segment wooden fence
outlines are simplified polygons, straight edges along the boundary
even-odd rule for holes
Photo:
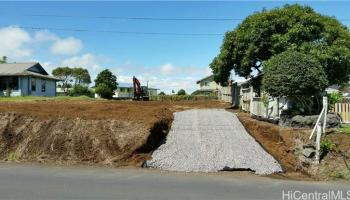
[[[336,103],[333,108],[332,111],[339,114],[341,118],[343,123],[350,123],[350,103]]]
[[[288,101],[284,98],[269,98],[267,102],[263,102],[261,97],[255,97],[251,100],[250,109],[250,114],[261,118],[277,120],[279,118],[282,108],[283,110],[286,105],[286,101]]]
[[[232,87],[230,86],[226,86],[228,87],[223,87],[218,90],[218,99],[232,104],[233,99],[232,98]]]

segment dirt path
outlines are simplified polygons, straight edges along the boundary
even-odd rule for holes
[[[275,159],[270,155],[248,134],[243,126],[236,116],[232,113],[221,109],[195,109],[175,113],[174,121],[165,144],[163,145],[152,154],[152,160],[146,162],[146,166],[175,171],[191,171],[210,172],[222,170],[233,170],[237,169],[244,170],[250,170],[254,171],[258,174],[269,174],[282,171],[281,167]]]

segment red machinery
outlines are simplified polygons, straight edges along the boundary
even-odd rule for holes
[[[141,84],[139,80],[134,76],[133,79],[134,96],[133,100],[139,100],[148,101],[149,99],[147,87],[145,87],[141,86]]]

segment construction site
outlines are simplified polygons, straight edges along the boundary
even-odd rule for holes
[[[281,168],[276,167],[276,172],[263,170],[250,165],[249,163],[257,163],[259,159],[254,157],[244,161],[239,161],[240,153],[229,155],[227,149],[233,149],[245,151],[252,149],[254,145],[243,145],[241,141],[251,140],[247,138],[240,141],[241,136],[237,135],[227,140],[237,141],[238,144],[230,144],[229,148],[224,147],[225,143],[220,144],[216,141],[228,136],[220,135],[218,139],[213,135],[219,129],[201,123],[197,126],[209,130],[208,144],[217,144],[212,146],[214,152],[219,151],[221,147],[226,149],[221,152],[216,152],[219,159],[213,164],[214,168],[204,168],[211,160],[205,160],[196,168],[196,164],[192,165],[193,170],[189,168],[183,169],[183,165],[176,167],[177,164],[169,164],[177,171],[236,171],[250,171],[278,178],[305,180],[314,179],[327,179],[333,162],[342,162],[342,157],[336,155],[325,158],[321,165],[321,171],[313,172],[298,158],[301,155],[297,140],[306,140],[310,129],[302,129],[284,128],[267,122],[259,121],[240,111],[231,109],[229,104],[215,100],[179,101],[116,101],[94,100],[38,100],[40,101],[16,102],[1,102],[0,111],[0,159],[7,162],[36,163],[62,165],[87,165],[111,167],[153,167],[157,165],[152,162],[152,154],[160,147],[167,148],[164,144],[168,134],[176,134],[171,131],[174,113],[183,113],[180,111],[196,111],[195,116],[199,111],[208,109],[210,115],[217,119],[215,112],[222,110],[229,113],[234,113],[234,116],[228,116],[229,121],[234,122],[236,115],[244,128],[261,147],[277,161]],[[344,134],[336,133],[326,137],[334,140],[343,149],[349,149],[350,137]],[[187,157],[194,156],[193,160],[198,160],[201,154],[190,149],[181,156],[188,159],[181,164],[192,162]],[[186,149],[179,144],[180,149],[166,156],[170,159]],[[228,161],[220,167],[217,163],[224,162],[220,159],[237,159],[231,167]],[[193,127],[192,122],[175,125],[185,132],[187,126]],[[196,135],[181,135],[182,140],[193,140],[191,144],[198,142],[192,138]],[[230,135],[235,134],[235,130],[240,128],[235,125]],[[210,153],[202,153],[209,157]],[[166,141],[171,143],[171,137]],[[273,163],[266,167],[271,168]]]

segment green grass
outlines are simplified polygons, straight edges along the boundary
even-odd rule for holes
[[[65,96],[47,97],[31,96],[19,96],[17,97],[0,97],[0,102],[23,102],[40,101],[57,100],[92,100],[94,99],[86,96],[79,96],[75,97]]]
[[[341,128],[338,128],[338,130],[345,133],[350,134],[350,124],[343,124]]]

